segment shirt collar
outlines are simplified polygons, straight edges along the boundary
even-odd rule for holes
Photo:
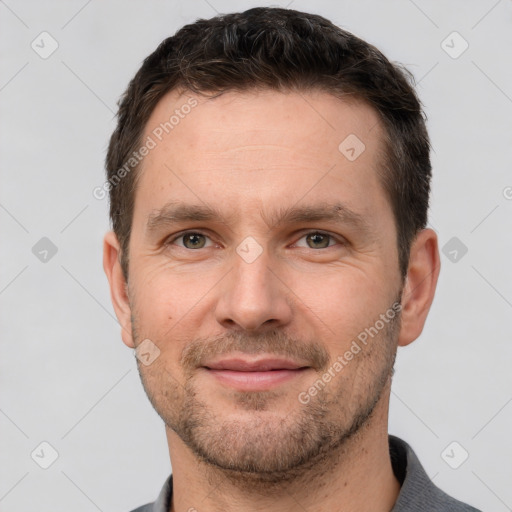
[[[391,512],[408,512],[412,510],[424,510],[425,501],[428,497],[429,510],[440,510],[447,505],[454,505],[459,504],[463,506],[460,510],[479,512],[476,509],[458,502],[444,493],[432,483],[411,447],[404,441],[397,437],[389,435],[389,446],[393,470],[401,485],[401,489],[397,500]],[[156,501],[152,505],[147,512],[169,512],[172,496],[172,473],[165,482]]]

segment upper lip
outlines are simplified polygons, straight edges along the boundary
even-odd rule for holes
[[[280,369],[294,370],[307,367],[307,365],[301,363],[290,359],[274,358],[263,358],[256,360],[252,360],[240,358],[227,358],[205,364],[203,366],[209,369],[216,370],[227,370],[251,372],[261,371],[282,370]]]

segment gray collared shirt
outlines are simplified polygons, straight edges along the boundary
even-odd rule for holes
[[[391,512],[482,512],[477,509],[452,498],[434,485],[430,480],[413,450],[406,442],[394,436],[389,435],[389,442],[391,459],[394,473],[401,484],[401,489],[396,503]],[[166,481],[156,501],[133,510],[132,512],[169,512],[172,496],[172,473]]]

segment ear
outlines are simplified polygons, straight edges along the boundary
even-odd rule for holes
[[[422,331],[433,300],[440,270],[440,260],[437,236],[433,229],[424,229],[418,233],[411,246],[408,270],[402,296],[401,327],[398,342],[398,346],[406,346],[418,338]]]
[[[127,284],[124,278],[120,261],[120,244],[114,232],[110,231],[104,236],[103,251],[103,267],[109,282],[111,298],[116,315],[121,327],[121,333],[123,342],[130,348],[135,348],[132,336],[131,319],[131,309],[128,297],[127,288]]]

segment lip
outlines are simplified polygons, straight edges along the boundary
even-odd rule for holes
[[[243,391],[260,391],[274,387],[299,377],[306,371],[311,368],[299,362],[287,359],[273,358],[265,358],[257,360],[251,360],[239,358],[231,358],[209,363],[202,367],[219,382],[230,387]]]
[[[230,358],[228,359],[223,359],[215,362],[211,362],[204,365],[207,369],[216,370],[229,370],[243,372],[261,372],[277,370],[295,370],[306,367],[307,365],[289,359],[271,358],[265,358],[254,360],[239,358]]]

